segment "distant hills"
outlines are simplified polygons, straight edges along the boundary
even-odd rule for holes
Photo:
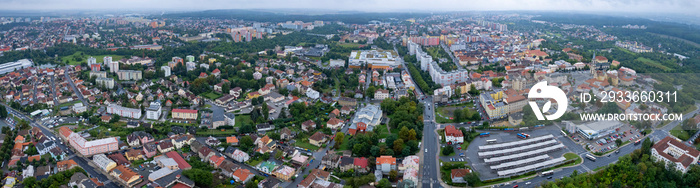
[[[211,10],[165,14],[161,17],[172,18],[184,18],[188,17],[197,18],[217,18],[238,19],[251,21],[270,22],[301,21],[307,22],[319,20],[328,21],[339,21],[350,24],[365,24],[372,20],[386,21],[392,19],[392,18],[402,20],[412,18],[428,16],[428,13],[407,13],[403,12],[389,13],[374,13],[350,11],[339,12],[327,11],[314,11],[304,12],[304,10],[251,10],[230,9],[226,10]]]

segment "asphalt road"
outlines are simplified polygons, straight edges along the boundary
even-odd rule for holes
[[[82,102],[84,106],[89,107],[89,103],[85,100],[82,94],[75,85],[75,84],[71,78],[70,77],[68,73],[69,71],[69,67],[67,66],[63,69],[65,69],[66,74],[64,74],[65,78],[69,84],[73,89],[73,90],[78,97],[81,102]]]
[[[87,172],[90,177],[93,177],[104,183],[105,183],[105,187],[115,188],[120,187],[110,180],[105,175],[94,170],[94,167],[88,165],[87,158],[75,156],[72,150],[64,144],[58,143],[56,145],[67,152],[68,159],[72,159],[82,168]],[[39,128],[45,136],[52,137],[56,139],[61,139],[55,135],[51,130],[43,126],[38,125],[34,120],[25,115],[20,112],[13,109],[9,106],[5,104],[1,104],[4,105],[9,112],[29,122],[30,122],[30,126]]]

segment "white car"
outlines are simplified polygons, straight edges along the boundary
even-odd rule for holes
[[[425,149],[426,154],[428,151],[428,149]]]
[[[525,185],[530,185],[532,183],[530,182],[526,182]]]

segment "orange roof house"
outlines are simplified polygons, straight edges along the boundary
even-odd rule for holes
[[[15,139],[15,143],[23,143],[25,142],[25,138],[21,135],[18,135]]]
[[[232,137],[226,137],[226,143],[230,144],[237,145],[239,141],[238,140],[235,136],[230,136]]]

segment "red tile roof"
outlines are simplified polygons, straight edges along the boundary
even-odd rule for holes
[[[167,156],[170,158],[174,159],[178,165],[179,168],[182,169],[187,169],[191,168],[191,165],[188,164],[180,155],[180,154],[174,151],[169,151],[171,152],[167,152],[166,155]]]
[[[680,163],[685,167],[683,168],[688,168],[692,163],[694,161],[693,157],[696,158],[700,157],[700,152],[694,148],[686,145],[675,139],[669,136],[668,136],[663,139],[652,146],[652,149],[654,149],[663,157],[674,163]],[[672,156],[663,151],[672,145],[687,152],[677,158]]]
[[[454,125],[448,125],[445,129],[445,133],[447,136],[458,137],[463,137],[463,134],[461,130],[456,129]]]
[[[172,112],[175,113],[197,113],[197,110],[185,109],[173,109]]]

